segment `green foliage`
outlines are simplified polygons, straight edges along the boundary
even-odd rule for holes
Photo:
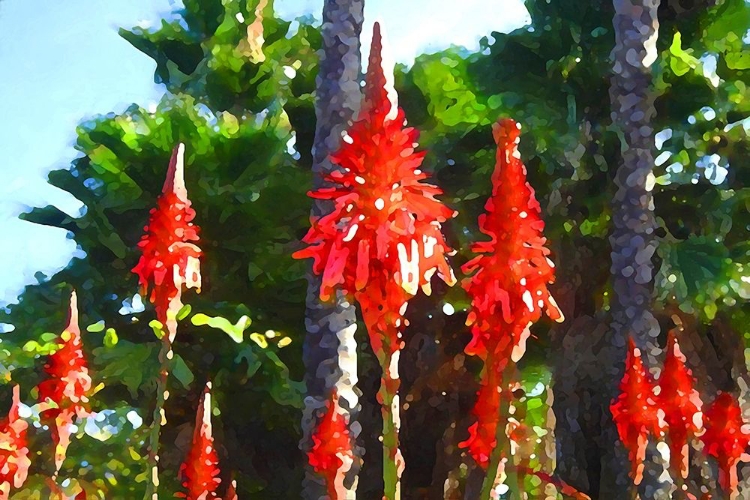
[[[94,403],[115,426],[92,437],[80,429],[61,476],[75,478],[91,494],[114,498],[139,498],[145,488],[145,441],[158,372],[159,338],[164,334],[144,296],[145,312],[135,307],[137,242],[161,188],[172,148],[180,141],[186,143],[186,181],[201,232],[203,286],[200,295],[186,292],[177,337],[163,443],[186,442],[201,385],[211,378],[219,411],[214,421],[225,472],[236,471],[242,499],[299,497],[303,456],[297,450],[303,393],[301,351],[304,330],[305,264],[289,257],[308,226],[311,149],[315,119],[313,95],[321,33],[310,20],[284,21],[272,15],[272,1],[264,13],[263,57],[258,58],[246,36],[258,1],[185,0],[183,8],[154,29],[122,30],[122,36],[156,63],[155,78],[167,91],[154,110],[133,105],[122,113],[90,118],[79,125],[76,149],[80,154],[69,169],[51,171],[48,182],[78,198],[87,208],[76,218],[48,205],[22,215],[27,221],[66,229],[85,255],[48,280],[27,288],[19,302],[0,312],[0,322],[13,324],[16,330],[0,338],[0,380],[20,382],[29,404],[45,358],[65,324],[66,302],[71,286],[78,292],[85,349],[96,384],[104,384]],[[446,193],[443,199],[461,213],[445,227],[449,243],[460,251],[453,261],[455,269],[469,257],[467,243],[479,240],[476,220],[489,193],[495,154],[490,125],[499,116],[511,116],[523,125],[520,150],[542,207],[564,303],[578,316],[606,310],[608,304],[610,203],[621,140],[611,126],[609,96],[612,8],[609,2],[528,0],[531,25],[506,34],[488,34],[477,54],[456,48],[418,57],[411,68],[398,66],[395,82],[410,125],[421,129],[420,148],[428,152],[425,163]],[[750,6],[743,0],[725,0],[717,6],[677,12],[663,6],[655,72],[657,131],[663,139],[653,188],[660,235],[659,265],[655,290],[657,314],[676,306],[708,323],[721,314],[730,318],[733,329],[750,340],[746,307],[750,294],[750,172],[747,167],[750,106],[747,46],[740,37],[750,23]],[[430,365],[423,401],[412,400],[407,420],[435,411],[429,402],[443,399],[439,366],[464,366],[461,352],[468,335],[462,325],[467,304],[462,290],[436,287],[433,297],[413,301],[405,355]],[[537,384],[547,385],[548,373],[541,369],[549,345],[541,325],[525,359],[523,412],[541,439],[546,423],[546,391],[537,394]],[[176,473],[186,447],[166,446],[162,457],[164,492],[177,491]],[[406,439],[404,453],[434,452],[441,430]],[[433,475],[431,461],[409,461],[410,476],[428,485]],[[27,486],[43,491],[44,465]],[[38,432],[32,447],[50,447],[48,434]],[[440,340],[441,346],[413,341],[426,332]],[[472,398],[476,387],[466,384],[453,389]],[[447,302],[458,312],[452,318],[442,310]],[[467,360],[465,369],[477,374],[480,366]],[[361,492],[375,491],[363,476]],[[363,388],[371,374],[360,375]],[[546,456],[540,443],[535,456]]]

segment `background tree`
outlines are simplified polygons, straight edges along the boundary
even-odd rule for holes
[[[320,300],[321,277],[309,270],[305,322],[307,334],[304,338],[305,381],[307,390],[302,424],[303,434],[301,445],[303,451],[309,452],[312,446],[312,434],[319,420],[320,414],[333,390],[338,394],[343,417],[348,419],[351,438],[355,441],[353,463],[344,483],[348,491],[346,498],[354,498],[361,451],[356,442],[360,427],[357,422],[358,404],[357,371],[356,312],[354,304],[340,293],[330,304]],[[339,168],[331,163],[329,156],[339,148],[342,137],[358,111],[362,95],[360,90],[361,68],[360,34],[362,29],[364,0],[325,0],[323,4],[322,46],[315,92],[315,133],[312,153],[313,189],[319,189],[327,185],[326,175]],[[314,499],[323,497],[325,493],[324,482],[308,468],[305,483],[305,498]],[[314,200],[311,217],[321,217],[331,212],[332,204],[327,200]]]

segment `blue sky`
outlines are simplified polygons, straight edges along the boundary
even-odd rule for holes
[[[46,184],[46,176],[50,170],[67,167],[76,155],[73,146],[77,122],[92,115],[122,111],[131,103],[146,105],[157,101],[163,92],[153,81],[154,62],[118,36],[117,28],[153,24],[180,5],[179,0],[1,0],[0,5],[0,149],[0,234],[4,235],[0,249],[0,303],[14,300],[25,284],[35,282],[34,275],[38,271],[50,275],[65,266],[76,251],[76,246],[64,231],[20,221],[16,215],[34,206],[54,205],[75,217],[82,205],[75,198]],[[521,0],[442,0],[367,0],[365,33],[369,34],[372,23],[377,20],[383,24],[391,58],[409,64],[417,54],[441,49],[453,44],[475,48],[480,37],[494,31],[508,31],[527,23],[528,15]],[[289,20],[303,14],[319,15],[323,0],[275,0],[276,11]],[[369,43],[369,36],[363,36],[363,44]]]

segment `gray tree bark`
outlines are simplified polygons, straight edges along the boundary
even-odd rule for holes
[[[355,460],[345,478],[346,499],[356,498],[357,474],[361,465],[362,450],[355,443],[360,430],[357,420],[358,404],[356,341],[356,317],[354,305],[339,294],[334,303],[322,303],[319,298],[321,278],[309,271],[306,307],[306,335],[303,348],[303,358],[306,370],[307,394],[302,422],[303,437],[300,446],[304,453],[312,447],[311,436],[321,415],[321,411],[334,389],[338,392],[340,405],[347,414],[355,453]],[[322,175],[335,168],[328,156],[338,149],[343,134],[355,117],[360,105],[361,97],[360,83],[361,71],[360,34],[362,29],[364,0],[325,0],[323,10],[322,40],[323,45],[320,57],[319,74],[316,83],[316,129],[313,148],[314,189],[324,186]],[[322,479],[308,467],[303,484],[304,499],[315,500],[329,497]],[[331,211],[330,202],[315,200],[311,216],[318,217]]]
[[[609,410],[609,402],[618,394],[618,386],[623,373],[627,338],[631,336],[643,353],[647,367],[657,364],[659,324],[652,313],[653,265],[651,259],[656,250],[654,208],[653,204],[654,132],[651,121],[655,114],[650,67],[657,58],[656,43],[658,35],[657,0],[614,0],[615,13],[613,21],[616,44],[612,52],[613,70],[610,91],[612,119],[621,134],[621,163],[617,171],[615,181],[617,188],[613,205],[613,231],[610,237],[612,266],[611,271],[614,294],[611,307],[612,323],[599,356],[610,361],[604,366],[608,385],[599,402],[603,410],[601,439],[602,463],[599,497],[615,500],[628,498],[631,482],[628,477],[629,465],[626,451],[619,441]],[[657,481],[664,465],[650,452],[639,492],[642,498],[668,498],[667,488]]]

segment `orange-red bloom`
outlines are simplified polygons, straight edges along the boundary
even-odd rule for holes
[[[473,275],[463,283],[471,298],[472,306],[467,321],[472,327],[473,338],[465,352],[485,358],[489,355],[507,359],[515,349],[514,358],[519,359],[524,351],[529,326],[540,319],[543,309],[551,319],[561,321],[562,314],[546,286],[554,281],[554,266],[548,257],[550,252],[545,246],[546,240],[542,233],[544,228],[540,207],[535,197],[533,189],[526,180],[526,170],[517,148],[520,137],[520,126],[512,119],[501,119],[492,128],[497,147],[496,167],[492,177],[492,194],[485,206],[486,213],[479,216],[479,231],[490,237],[489,241],[473,243],[471,250],[478,255],[463,266],[463,272]]]
[[[659,387],[658,402],[659,409],[663,414],[663,419],[667,429],[670,448],[670,464],[673,471],[678,471],[683,478],[687,478],[689,451],[688,441],[691,436],[697,434],[702,426],[701,401],[698,393],[694,388],[694,380],[691,372],[686,366],[686,358],[680,349],[674,332],[670,332],[668,338],[667,351],[662,372],[658,382]]]
[[[750,428],[744,423],[741,410],[737,401],[728,393],[720,393],[705,412],[705,432],[702,437],[705,453],[712,456],[717,460],[719,467],[719,484],[725,492],[735,492],[738,484],[737,465],[750,444]]]
[[[516,147],[520,139],[520,128],[512,119],[501,119],[492,127],[497,147],[496,167],[492,177],[492,194],[485,205],[486,213],[479,216],[480,231],[490,237],[489,241],[473,243],[471,250],[478,255],[463,266],[463,271],[473,276],[464,280],[463,285],[471,299],[471,308],[466,323],[471,326],[472,339],[466,349],[467,354],[478,356],[486,361],[480,389],[473,413],[478,421],[469,429],[471,437],[460,445],[468,448],[475,461],[484,467],[488,465],[490,455],[495,446],[497,426],[500,422],[500,386],[509,382],[502,380],[502,373],[510,360],[518,361],[524,352],[530,325],[540,319],[543,310],[552,319],[560,321],[564,318],[546,286],[554,281],[554,266],[547,256],[551,253],[545,246],[546,240],[542,234],[544,226],[539,205],[535,198],[533,190],[526,180],[526,170]]]
[[[335,391],[326,405],[326,411],[312,436],[313,447],[308,453],[308,460],[313,469],[325,479],[329,494],[331,499],[343,498],[338,493],[343,487],[343,477],[350,467],[354,458],[351,445],[351,441],[345,417],[340,413],[339,396]]]
[[[620,384],[620,395],[611,403],[610,408],[620,439],[628,451],[631,464],[633,468],[631,473],[635,484],[639,484],[642,478],[646,450],[649,435],[659,435],[659,421],[654,392],[654,383],[642,362],[640,351],[630,337],[629,342],[629,350],[626,361],[624,374]]]
[[[165,324],[170,302],[179,295],[183,287],[200,289],[201,281],[199,261],[201,249],[191,242],[198,241],[198,227],[191,222],[195,217],[195,212],[188,197],[184,181],[184,145],[180,144],[175,148],[170,163],[162,194],[157,201],[157,207],[151,210],[148,224],[145,228],[146,233],[138,244],[142,252],[142,256],[133,270],[139,277],[139,281],[144,293],[151,287],[150,301],[154,303],[159,321]]]
[[[220,498],[216,491],[221,481],[219,477],[220,471],[218,465],[218,455],[214,445],[214,439],[212,434],[211,413],[211,385],[209,381],[206,386],[202,395],[196,416],[196,421],[191,449],[185,461],[180,468],[180,474],[183,486],[187,491],[178,495],[189,500],[204,500]]]
[[[365,85],[365,98],[358,118],[348,132],[339,151],[331,156],[331,161],[340,168],[324,177],[332,185],[310,193],[310,197],[334,201],[332,213],[311,220],[312,226],[303,241],[311,246],[294,254],[295,258],[314,258],[313,271],[322,276],[321,299],[329,300],[337,288],[351,294],[368,295],[368,287],[377,287],[383,295],[388,283],[394,282],[402,289],[393,288],[387,291],[398,293],[398,311],[406,300],[417,293],[420,286],[429,294],[430,279],[435,272],[445,281],[452,284],[454,278],[445,256],[450,251],[441,233],[441,223],[454,216],[454,212],[434,198],[442,192],[438,187],[421,182],[429,176],[419,169],[425,153],[415,151],[418,132],[412,128],[403,128],[405,121],[403,110],[397,109],[393,117],[393,103],[389,100],[382,66],[380,28],[376,22]]]
[[[43,403],[53,403],[55,407],[43,409],[42,417],[50,427],[55,447],[55,464],[58,471],[63,464],[70,441],[71,429],[76,416],[83,418],[89,414],[88,398],[92,390],[92,381],[85,356],[83,351],[81,334],[78,322],[77,296],[73,291],[70,300],[69,324],[57,340],[59,349],[49,356],[43,369],[49,377],[38,385],[39,400]]]
[[[20,488],[26,480],[31,463],[27,443],[26,436],[28,425],[26,421],[20,418],[19,412],[20,400],[20,389],[17,384],[13,389],[13,401],[7,417],[0,421],[0,500],[6,500],[9,496],[11,488]]]

